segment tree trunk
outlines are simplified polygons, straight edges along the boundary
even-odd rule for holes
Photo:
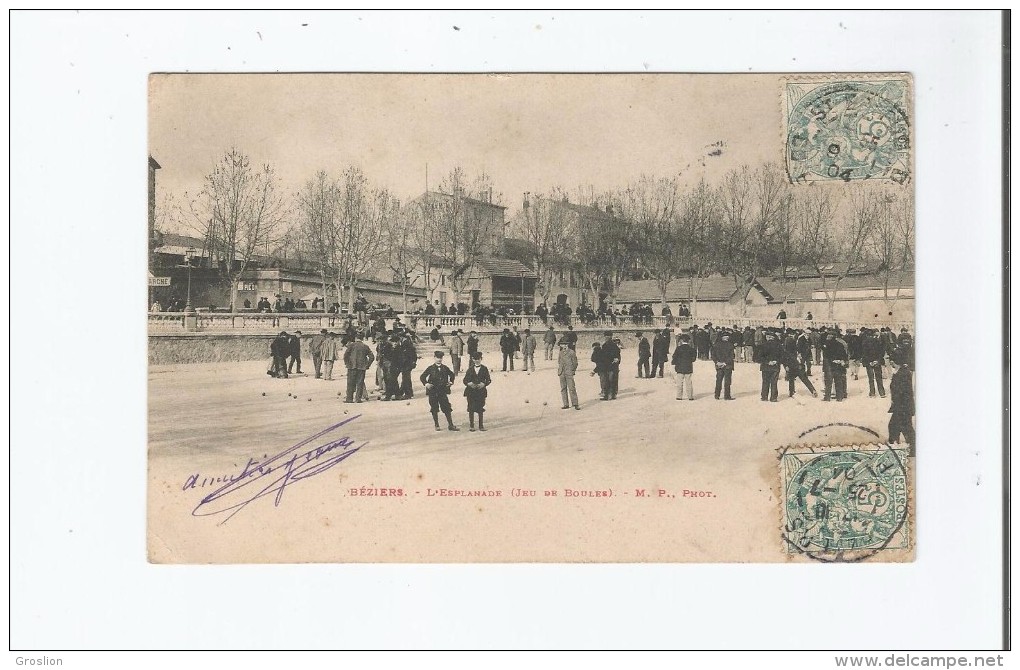
[[[230,299],[231,313],[237,314],[238,282],[240,279],[240,274],[238,278],[231,281]]]
[[[324,314],[328,312],[328,308],[326,304],[327,292],[327,280],[325,271],[320,272],[322,284],[322,302],[321,309]]]

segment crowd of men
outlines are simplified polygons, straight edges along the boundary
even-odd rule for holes
[[[694,401],[694,362],[701,360],[714,363],[714,399],[732,401],[732,375],[738,364],[757,365],[761,376],[760,401],[778,403],[780,380],[785,379],[789,398],[795,397],[799,386],[824,402],[843,402],[848,397],[848,379],[868,378],[869,397],[887,398],[886,378],[891,399],[890,441],[914,443],[913,418],[914,408],[912,375],[915,341],[905,328],[898,335],[888,328],[841,329],[832,325],[801,329],[782,327],[715,327],[710,323],[674,330],[670,328],[635,334],[636,378],[664,378],[668,365],[674,372],[677,400]],[[278,378],[301,372],[302,342],[311,356],[316,379],[332,380],[335,361],[342,361],[347,370],[346,402],[363,402],[370,398],[365,382],[367,371],[376,363],[375,385],[380,402],[415,398],[412,371],[418,366],[420,341],[415,330],[396,320],[390,328],[381,317],[366,327],[348,320],[342,332],[322,331],[304,340],[300,331],[290,334],[282,331],[271,343],[272,362],[267,374]],[[444,335],[434,326],[428,338],[435,359],[418,378],[425,387],[436,430],[440,429],[438,414],[446,416],[448,430],[457,430],[448,398],[458,378],[463,376],[471,429],[485,430],[482,417],[491,374],[482,361],[479,334],[473,330],[465,337],[461,328]],[[536,370],[535,355],[541,343],[546,361],[556,359],[563,409],[580,409],[575,382],[578,335],[571,326],[558,332],[552,323],[539,335],[528,329],[504,328],[498,340],[503,372],[513,372],[519,355],[523,371]],[[617,400],[622,352],[628,346],[611,331],[605,331],[601,342],[594,342],[591,349],[592,375],[599,375],[601,401]],[[821,370],[821,389],[816,388],[815,370]]]

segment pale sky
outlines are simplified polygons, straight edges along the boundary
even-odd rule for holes
[[[163,168],[157,173],[157,204],[165,193],[197,192],[217,159],[231,146],[275,167],[287,193],[293,193],[320,168],[338,176],[347,164],[359,164],[373,184],[387,187],[402,201],[419,195],[425,188],[426,162],[431,188],[457,164],[464,168],[470,180],[485,170],[511,215],[519,208],[523,192],[545,192],[558,185],[575,194],[578,185],[591,185],[597,191],[621,187],[645,173],[662,177],[680,172],[694,181],[703,175],[711,181],[741,165],[783,160],[780,75],[666,75],[662,74],[596,75],[479,75],[173,74],[150,78],[150,153]],[[708,155],[721,147],[722,155]]]

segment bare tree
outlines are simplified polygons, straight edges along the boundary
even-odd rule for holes
[[[348,287],[347,302],[349,311],[353,312],[358,280],[378,261],[383,253],[386,226],[385,222],[394,212],[393,199],[385,189],[372,189],[360,168],[352,166],[344,171],[340,192],[339,215],[339,233],[335,249],[337,274],[337,291],[340,296],[342,287]]]
[[[827,282],[831,272],[826,269],[836,256],[836,245],[838,238],[839,228],[836,217],[839,201],[831,189],[812,185],[797,188],[792,208],[792,216],[794,224],[794,238],[798,253],[799,263],[810,265],[821,279],[823,292],[828,293]]]
[[[274,239],[287,214],[283,198],[279,195],[277,178],[270,165],[253,166],[249,158],[233,147],[223,155],[210,174],[206,176],[204,188],[190,206],[192,216],[199,225],[204,228],[209,254],[224,281],[229,284],[231,309],[236,312],[238,283],[260,251],[265,250]]]
[[[334,265],[335,256],[333,250],[337,237],[339,190],[337,183],[324,171],[320,170],[315,177],[307,182],[297,196],[297,208],[301,218],[299,224],[303,245],[319,270],[323,298],[322,305],[323,312],[327,311],[328,286],[331,285],[338,269]]]
[[[887,309],[891,310],[892,306],[901,296],[902,280],[896,282],[893,288],[893,277],[900,275],[913,263],[914,229],[914,215],[913,198],[909,195],[898,198],[891,192],[877,198],[877,215],[867,242],[869,255],[878,263],[877,272],[882,281],[883,299]]]
[[[441,284],[443,270],[447,268],[450,262],[441,256],[441,241],[444,236],[442,228],[447,218],[445,211],[448,205],[444,199],[426,193],[422,198],[410,204],[404,212],[411,226],[414,253],[416,264],[420,267],[428,301],[432,302],[435,292]]]
[[[693,316],[697,316],[697,303],[705,278],[712,270],[716,263],[717,243],[721,238],[722,219],[717,191],[709,187],[703,178],[697,186],[684,194],[681,205],[680,224],[680,238],[677,245],[677,260],[679,266],[687,277],[688,298],[691,303]]]
[[[465,270],[502,238],[502,216],[496,217],[495,210],[482,204],[496,199],[488,175],[482,174],[472,182],[473,191],[469,191],[465,171],[456,166],[440,184],[439,191],[427,193],[414,205],[419,256],[422,262],[424,279],[430,300],[441,283],[444,269],[449,268],[449,278],[455,297],[459,298],[468,279]],[[472,192],[487,199],[471,198]]]
[[[529,243],[533,250],[533,267],[538,279],[536,287],[542,302],[548,302],[557,268],[561,268],[570,249],[570,241],[576,237],[572,217],[563,202],[564,195],[562,189],[556,187],[547,195],[539,195],[533,199],[527,193],[516,233]]]
[[[622,221],[608,212],[603,215],[593,213],[585,215],[579,213],[575,218],[576,235],[569,239],[573,249],[568,253],[576,262],[580,276],[591,296],[593,306],[598,304],[600,289],[613,283],[615,257],[621,246],[621,236],[620,227],[624,225]]]
[[[751,223],[753,206],[752,177],[750,167],[744,166],[727,173],[718,189],[718,203],[721,215],[719,233],[715,242],[713,255],[715,268],[722,274],[731,276],[734,281],[734,289],[739,288],[754,271],[755,259],[747,250],[752,232]],[[742,311],[747,308],[743,300],[741,306]]]
[[[847,196],[847,209],[841,225],[834,233],[834,248],[843,262],[833,277],[831,291],[826,290],[828,306],[828,318],[833,318],[836,299],[839,287],[849,274],[858,268],[866,250],[866,246],[882,210],[882,198],[876,197],[877,189],[871,188],[871,184],[856,182],[845,185]]]
[[[753,172],[751,182],[754,199],[751,211],[749,234],[746,239],[746,249],[753,260],[752,275],[758,275],[771,270],[780,262],[777,250],[777,237],[780,231],[787,231],[790,192],[788,181],[780,168],[772,163],[767,163]]]
[[[419,256],[415,247],[415,221],[412,209],[401,207],[399,202],[394,200],[392,204],[395,208],[385,220],[387,243],[385,249],[385,256],[386,266],[392,273],[395,281],[400,283],[402,298],[402,312],[408,312],[407,290],[411,280],[411,274],[419,265]]]
[[[660,297],[661,306],[665,307],[668,286],[682,270],[684,241],[681,234],[681,195],[677,177],[654,179],[644,176],[624,191],[620,196],[625,210],[633,224],[636,235],[635,253],[642,269],[655,281]]]

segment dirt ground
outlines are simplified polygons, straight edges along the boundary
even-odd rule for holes
[[[267,361],[152,366],[149,373],[149,553],[154,562],[361,562],[782,561],[777,448],[794,443],[860,443],[886,440],[889,399],[869,398],[866,376],[849,382],[849,399],[840,403],[812,398],[798,383],[798,395],[790,399],[781,378],[779,403],[761,402],[758,365],[739,362],[733,376],[734,402],[713,399],[714,369],[711,362],[697,361],[694,377],[695,402],[676,401],[673,377],[635,379],[635,351],[624,350],[617,401],[599,401],[597,380],[583,352],[576,380],[582,410],[561,410],[556,365],[538,353],[538,370],[501,373],[496,352],[484,352],[493,377],[487,402],[486,432],[469,432],[460,378],[451,399],[460,432],[434,431],[424,390],[416,378],[432,359],[422,358],[415,373],[415,399],[397,402],[342,403],[345,377],[329,382],[312,377],[311,360],[304,360],[304,374],[277,380],[266,375]],[[249,460],[263,462],[344,419],[352,419],[332,434],[363,446],[341,462],[310,477],[288,481],[284,492],[256,499],[233,515],[193,516],[201,500],[247,468]],[[303,453],[330,440],[326,437],[298,450]],[[812,380],[821,387],[821,371],[816,367]],[[370,391],[375,378],[374,365],[368,376]]]

